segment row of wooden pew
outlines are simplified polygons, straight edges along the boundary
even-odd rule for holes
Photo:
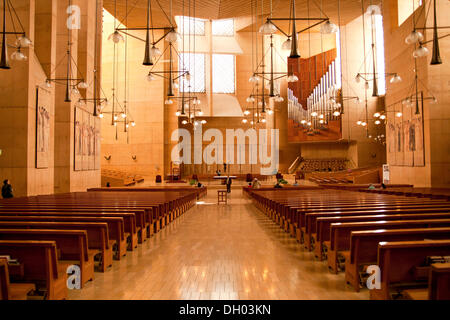
[[[381,272],[381,287],[370,290],[371,299],[386,299],[402,297],[413,297],[450,299],[449,286],[438,282],[448,280],[448,275],[438,267],[440,272],[431,272],[432,257],[444,257],[450,258],[450,202],[445,199],[417,198],[401,196],[330,189],[300,189],[256,190],[246,189],[245,193],[252,198],[255,205],[288,233],[299,241],[305,249],[314,252],[315,259],[327,262],[329,270],[334,274],[345,270],[345,280],[357,291],[366,285],[366,268],[371,265],[379,266]],[[437,285],[428,290],[428,285],[437,281]],[[417,291],[430,293],[420,295]]]
[[[40,298],[54,300],[67,298],[68,290],[68,270],[77,265],[81,274],[81,287],[94,278],[94,271],[105,272],[112,266],[113,259],[120,260],[124,256],[174,220],[195,204],[201,190],[195,189],[188,190],[171,188],[167,190],[149,191],[128,189],[128,191],[94,191],[8,199],[0,202],[0,257],[16,260],[18,264],[2,262],[4,271],[0,274],[0,288],[10,288],[2,290],[2,299],[15,299]]]
[[[342,171],[334,172],[316,172],[310,173],[305,175],[305,178],[313,182],[320,184],[334,184],[338,183],[345,184],[355,184],[376,183],[380,183],[382,179],[381,178],[381,168],[375,167],[371,167],[369,168],[365,168],[351,169]]]
[[[102,185],[104,185],[108,182],[113,186],[133,186],[139,183],[144,182],[144,177],[141,175],[129,172],[107,169],[102,169],[101,171],[102,181]]]

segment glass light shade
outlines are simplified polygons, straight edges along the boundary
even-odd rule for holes
[[[11,59],[17,61],[26,61],[27,59],[27,57],[20,51],[18,50],[14,52],[11,55]]]
[[[253,74],[249,79],[249,82],[257,82],[259,81],[259,77],[257,75]]]
[[[155,76],[153,74],[149,73],[147,76],[147,81],[151,82],[152,81],[156,80]]]
[[[400,118],[401,116],[402,118],[402,112],[397,112],[396,115],[396,117]]]
[[[245,100],[249,103],[251,103],[255,102],[255,98],[253,97],[249,97]]]
[[[242,123],[247,123],[249,121],[246,119],[242,119]]]
[[[187,120],[183,120],[182,123],[184,125],[186,125],[188,123]]]
[[[191,114],[190,117],[192,119],[196,116],[193,114]]]
[[[402,103],[403,105],[408,107],[412,106],[412,102],[410,98],[406,98],[406,99],[402,101]]]
[[[103,113],[101,113],[97,116],[99,116],[99,118],[104,118],[104,117]]]
[[[206,124],[208,122],[205,120],[201,120],[202,125],[203,124]]]
[[[79,89],[78,91],[77,87],[73,87],[72,92],[73,94],[78,95],[80,94]]]
[[[370,5],[367,9],[366,13],[370,15],[381,15],[381,10],[379,6],[377,5]]]
[[[270,109],[266,112],[270,115],[274,114],[273,113],[273,110],[270,110]]]
[[[357,123],[357,125],[361,125],[362,123],[363,122],[359,120],[355,123]]]
[[[116,30],[115,32],[111,34],[108,38],[108,40],[110,40],[117,44],[120,42],[124,42],[124,37]]]
[[[355,78],[356,83],[360,83],[361,79],[361,75],[358,73]]]
[[[178,117],[182,114],[180,113],[182,112],[178,111],[174,114]]]
[[[398,83],[402,81],[402,78],[397,74],[395,75],[390,79],[390,83],[395,84],[393,83]]]
[[[188,71],[184,76],[187,81],[190,81],[191,77],[190,73]]]
[[[282,46],[282,50],[291,50],[292,48],[292,42],[290,38],[287,39],[287,40],[283,42]]]
[[[312,117],[314,117],[318,116],[318,113],[315,111],[314,110],[311,114]]]
[[[382,120],[386,119],[386,115],[381,115],[380,118]]]
[[[246,110],[245,112],[244,110],[244,115],[249,115],[250,113],[250,111]]]
[[[337,117],[340,116],[340,112],[338,111],[334,111],[333,116]]]
[[[356,103],[359,104],[361,103],[361,100],[358,96],[356,99]]]
[[[308,126],[312,126],[312,122],[308,122],[307,124]]]
[[[424,37],[422,33],[418,31],[414,30],[406,37],[405,41],[407,44],[411,44],[416,43],[423,41]]]
[[[381,121],[380,120],[376,120],[375,123],[377,125],[381,124]]]
[[[376,118],[378,118],[382,115],[378,112],[376,112],[376,114],[375,112],[373,116]]]
[[[258,117],[258,113],[255,113],[254,116],[257,117]]]
[[[199,111],[198,114],[200,116],[204,115],[203,114],[203,111]]]
[[[177,42],[177,41],[181,40],[181,35],[177,32],[174,30],[172,30],[166,35],[165,40],[171,43]]]
[[[320,120],[319,123],[322,124],[324,123],[324,120]]]
[[[436,97],[433,97],[430,103],[432,104],[436,104],[438,101]]]
[[[261,121],[262,123],[266,123],[266,119],[262,119]]]
[[[365,122],[361,122],[361,126],[365,127],[366,125],[367,127],[367,123]]]
[[[328,34],[335,33],[338,31],[338,27],[333,23],[328,20],[329,21],[327,21],[321,25],[320,30],[321,33],[324,34]]]
[[[177,82],[173,82],[172,85],[174,89],[178,89],[179,88],[179,84]]]
[[[194,121],[194,126],[198,126],[199,122],[198,124],[198,121]]]
[[[126,124],[126,128],[129,128],[129,124]]]
[[[20,36],[16,41],[16,46],[19,47],[23,47],[25,48],[30,46],[32,42],[31,41],[30,39],[25,36]]]
[[[117,126],[117,122],[115,122],[112,124],[116,127]]]
[[[322,115],[321,113],[319,116],[319,119],[323,119],[324,117],[323,113]]]
[[[369,89],[369,83],[367,80],[365,83],[365,89]]]
[[[121,113],[121,117],[124,118],[128,117],[127,116],[125,113]]]
[[[85,82],[83,81],[79,83],[78,86],[79,89],[86,89],[90,86]]]
[[[259,32],[259,33],[266,34],[272,34],[276,33],[278,29],[276,27],[272,22],[268,21],[267,21],[260,27]]]
[[[276,102],[283,102],[284,100],[284,98],[280,96],[277,96],[275,99]]]
[[[252,126],[254,123],[253,119],[250,123]]]
[[[161,55],[162,54],[159,48],[157,48],[154,44],[150,50],[150,54],[152,57],[156,57]]]
[[[427,56],[429,54],[429,50],[425,47],[421,45],[415,50],[414,49],[413,56],[414,58],[418,58]]]
[[[297,76],[294,74],[292,74],[287,77],[287,82],[293,83],[291,82],[297,82],[299,80]]]
[[[165,99],[165,105],[169,105],[173,104],[173,101],[171,99],[167,99],[166,101]]]
[[[46,80],[45,83],[45,87],[50,88],[52,87],[51,82],[50,80]]]
[[[118,120],[118,116],[116,115],[115,114],[113,118],[116,122]]]
[[[308,121],[304,120],[299,121],[302,123],[300,124],[306,124],[306,122]]]

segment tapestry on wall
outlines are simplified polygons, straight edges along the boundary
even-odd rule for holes
[[[423,110],[423,105],[420,101],[419,106],[419,114],[415,114],[415,107],[406,107],[402,106],[394,109],[394,113],[402,112],[402,117],[393,117],[388,120],[386,128],[387,131],[388,141],[387,149],[390,155],[392,165],[401,166],[416,167],[425,166],[424,145]]]
[[[38,169],[48,168],[50,160],[50,112],[49,108],[50,104],[49,93],[41,90],[41,92],[38,87],[36,90],[36,133],[35,137],[36,141],[36,153],[35,164]]]
[[[74,170],[77,171],[100,170],[100,120],[88,112],[80,108],[75,108],[74,139]]]

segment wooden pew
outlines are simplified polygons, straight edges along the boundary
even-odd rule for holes
[[[126,256],[127,244],[130,240],[130,234],[125,232],[124,225],[124,219],[121,217],[115,217],[75,216],[58,215],[54,216],[50,215],[44,215],[41,213],[31,213],[28,215],[24,213],[20,215],[15,215],[8,213],[12,215],[3,215],[4,213],[0,212],[0,221],[19,221],[42,222],[93,222],[108,223],[109,238],[115,242],[113,249],[115,259],[120,260],[122,256]],[[40,215],[33,215],[38,214]]]
[[[131,251],[137,247],[139,235],[138,231],[145,227],[145,219],[143,210],[136,210],[132,213],[127,210],[115,209],[107,209],[101,208],[97,209],[69,207],[47,206],[9,206],[7,207],[0,207],[0,215],[30,215],[53,216],[64,216],[93,217],[119,217],[123,219],[124,223],[124,230],[128,235],[128,245],[127,249]]]
[[[0,240],[0,255],[10,255],[12,259],[16,259],[22,264],[24,264],[24,282],[33,282],[39,290],[45,290],[45,299],[52,300],[59,300],[67,298],[68,289],[66,284],[67,280],[66,265],[60,263],[57,258],[57,251],[55,241],[36,241]]]
[[[324,242],[330,240],[330,227],[332,223],[339,223],[377,221],[402,220],[445,219],[450,218],[450,211],[442,210],[444,212],[435,212],[435,210],[430,210],[423,209],[419,210],[383,211],[380,215],[378,211],[370,212],[358,212],[360,211],[342,213],[334,215],[316,214],[309,214],[311,215],[315,215],[315,223],[313,226],[311,236],[311,246],[313,246],[315,256],[320,260],[322,260],[324,253]]]
[[[423,264],[428,256],[446,256],[450,255],[450,240],[430,240],[428,241],[414,241],[392,242],[381,242],[378,246],[378,259],[377,264],[380,268],[381,272],[381,289],[370,289],[370,298],[373,300],[386,300],[391,299],[391,292],[394,291],[398,295],[403,289],[414,287],[426,286],[428,279],[422,279],[421,274],[429,272],[429,266],[424,268]]]
[[[0,258],[0,300],[26,300],[29,293],[35,290],[35,285],[32,283],[10,283],[7,258]]]
[[[429,277],[428,288],[410,289],[405,290],[404,294],[407,299],[414,300],[450,300],[450,263],[436,263],[431,265],[430,275]]]
[[[335,223],[331,224],[330,233],[330,242],[325,242],[324,244],[328,248],[327,257],[329,270],[334,273],[338,273],[338,258],[342,260],[347,260],[350,248],[350,237],[352,231],[372,230],[383,229],[402,229],[423,228],[450,227],[450,219],[429,219],[427,220],[388,221],[351,222],[349,223]]]
[[[356,292],[361,288],[359,287],[360,279],[359,274],[364,266],[376,264],[377,260],[378,246],[378,242],[401,241],[417,241],[427,239],[439,240],[450,239],[450,228],[418,228],[414,229],[373,230],[355,231],[351,232],[350,249],[349,257],[345,262],[345,278],[347,283],[353,286]]]
[[[71,230],[86,230],[88,237],[88,248],[91,250],[95,250],[96,254],[101,254],[100,268],[103,273],[105,270],[112,265],[112,251],[113,241],[109,240],[108,226],[106,223],[88,222],[46,222],[12,221],[0,221],[0,229],[48,229]]]
[[[89,250],[88,245],[87,232],[84,230],[60,230],[38,229],[0,229],[0,240],[22,240],[55,241],[61,262],[68,264],[79,265],[81,272],[81,286],[94,279],[94,256],[97,252],[97,250]]]

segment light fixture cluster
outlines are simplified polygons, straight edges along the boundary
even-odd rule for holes
[[[29,58],[22,52],[22,48],[27,48],[31,46],[32,42],[26,35],[26,33],[13,5],[12,6],[11,0],[4,0],[2,14],[3,18],[2,29],[0,33],[2,42],[0,64],[0,69],[10,69],[11,67],[9,63],[8,46],[13,48],[16,50],[10,55],[11,60],[18,61],[18,62],[25,61]],[[9,16],[13,27],[13,31],[6,30],[6,20]],[[16,38],[14,44],[8,44],[7,39],[7,35],[14,35]],[[16,25],[20,26],[21,30],[16,32]]]

